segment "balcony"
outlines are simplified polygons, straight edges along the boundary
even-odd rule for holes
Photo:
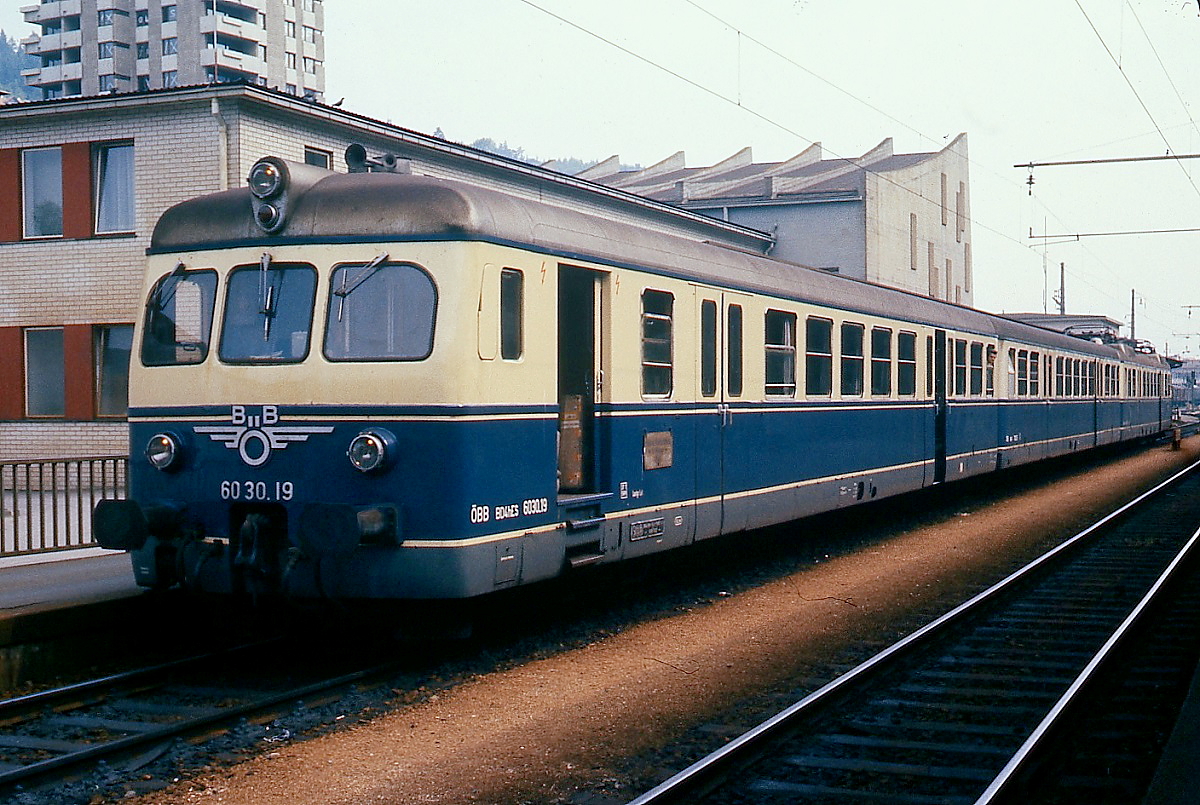
[[[200,24],[200,33],[205,34],[211,34],[226,35],[258,42],[265,42],[267,38],[266,31],[256,23],[241,20],[232,16],[220,14],[212,14],[201,17]]]
[[[202,53],[202,67],[227,68],[257,75],[267,75],[267,70],[266,62],[255,55],[248,54],[228,48],[218,47],[207,47]]]
[[[23,6],[20,10],[27,23],[38,24],[44,21],[59,19],[69,16],[76,16],[81,14],[81,0],[56,0],[55,2],[45,3],[37,5]]]

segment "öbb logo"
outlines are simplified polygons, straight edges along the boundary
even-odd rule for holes
[[[279,425],[280,417],[277,405],[263,405],[258,408],[258,413],[252,413],[253,406],[232,405],[229,425],[195,426],[193,430],[198,434],[208,435],[210,439],[238,452],[240,458],[249,467],[259,467],[270,459],[273,450],[285,449],[292,442],[307,442],[309,436],[333,432],[333,426],[295,426]]]

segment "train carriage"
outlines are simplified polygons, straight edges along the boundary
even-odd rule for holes
[[[130,551],[139,584],[310,598],[464,598],[546,578],[589,564],[615,561],[1115,441],[1152,435],[1169,425],[1167,367],[1158,356],[1075,339],[957,306],[449,180],[389,173],[337,174],[268,157],[256,164],[248,187],[185,202],[163,214],[149,248],[146,300],[130,373],[131,499],[101,502],[94,519],[100,544]]]

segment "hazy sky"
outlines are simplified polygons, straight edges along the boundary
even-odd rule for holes
[[[1200,358],[1200,306],[1200,273],[1200,232],[1093,237],[1049,245],[1028,235],[1200,228],[1200,159],[1129,164],[1038,168],[1031,197],[1020,162],[1200,153],[1200,11],[1195,0],[1009,0],[1003,3],[965,3],[960,0],[531,0],[325,0],[327,100],[344,98],[344,108],[461,142],[488,136],[541,159],[620,157],[647,166],[683,149],[690,165],[708,165],[751,145],[757,162],[784,159],[820,140],[828,156],[856,156],[891,136],[897,152],[938,150],[962,130],[969,134],[976,305],[994,311],[1042,311],[1058,282],[1059,262],[1067,263],[1067,311],[1097,313],[1128,323],[1132,290],[1136,292],[1136,335]],[[0,13],[0,27],[24,35],[16,2]]]

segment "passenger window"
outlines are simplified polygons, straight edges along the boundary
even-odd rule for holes
[[[996,347],[989,345],[986,351],[986,361],[985,382],[986,394],[990,397],[995,395],[995,367],[997,356],[997,351]]]
[[[703,396],[710,397],[715,396],[717,389],[717,306],[715,301],[709,300],[703,300],[701,306],[701,392]]]
[[[229,363],[298,363],[308,356],[316,286],[316,271],[311,265],[273,262],[265,254],[258,265],[239,266],[230,272],[226,286],[226,297],[219,351],[221,361]]]
[[[1031,351],[1029,357],[1029,395],[1035,397],[1040,396],[1040,374],[1041,358],[1039,352]]]
[[[967,341],[955,338],[954,343],[954,394],[958,396],[964,396],[967,392]]]
[[[500,317],[501,357],[506,360],[516,360],[522,357],[523,351],[523,273],[514,269],[506,268],[501,271],[500,280]]]
[[[916,333],[901,332],[897,338],[898,371],[897,380],[897,391],[900,396],[916,396]]]
[[[768,309],[765,316],[765,394],[775,396],[794,396],[796,392],[796,314]]]
[[[206,358],[209,350],[217,277],[215,270],[187,270],[181,262],[178,267],[155,284],[147,299],[142,337],[141,359],[144,366],[180,365],[202,363]]]
[[[743,311],[741,305],[729,305],[727,313],[727,389],[730,396],[740,397],[743,390]]]
[[[673,319],[673,295],[663,291],[645,290],[642,295],[642,371],[644,396],[668,397],[671,393],[673,385],[673,337],[672,333]]]
[[[832,394],[832,321],[818,318],[808,318],[806,324],[806,394],[815,396]]]
[[[1027,350],[1019,350],[1017,354],[1017,396],[1024,397],[1029,395],[1029,355]]]
[[[420,267],[408,263],[390,264],[378,259],[370,263],[337,266],[332,272],[324,347],[325,357],[333,361],[416,361],[428,357],[433,347],[437,294],[432,278]]]
[[[864,389],[864,354],[863,350],[865,329],[863,325],[852,323],[842,323],[841,328],[841,395],[846,396],[862,396]]]
[[[978,396],[983,394],[984,379],[983,362],[983,343],[972,342],[970,346],[970,387],[969,391],[971,395]]]
[[[873,328],[871,339],[871,394],[880,396],[891,395],[891,370],[892,330],[884,328]]]
[[[927,336],[926,341],[926,396],[930,398],[934,397],[935,391],[934,375],[935,369],[935,357],[934,340],[932,336]]]

